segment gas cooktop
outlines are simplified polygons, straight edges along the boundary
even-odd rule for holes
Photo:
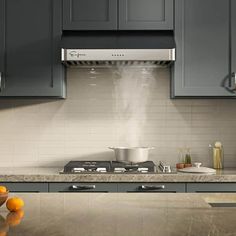
[[[151,161],[144,162],[140,163],[126,163],[114,161],[70,161],[69,163],[65,165],[63,170],[61,173],[67,174],[84,173],[147,173],[156,172],[156,168],[155,164]]]

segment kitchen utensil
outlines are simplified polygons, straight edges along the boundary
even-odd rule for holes
[[[169,165],[164,164],[164,162],[160,161],[159,164],[159,166],[158,166],[160,170],[164,173],[171,173],[171,166]]]
[[[110,147],[108,148],[114,150],[115,154],[116,161],[121,162],[137,163],[141,162],[145,162],[148,160],[149,150],[154,149],[154,147]]]
[[[213,168],[216,169],[223,169],[223,147],[221,143],[219,142],[215,142],[215,146],[213,148]]]
[[[214,169],[223,169],[224,165],[224,151],[223,146],[221,142],[215,142],[215,144],[213,145],[209,144],[210,152],[210,156],[212,156],[212,164]]]
[[[194,163],[194,167],[189,167],[181,169],[178,169],[179,172],[189,173],[204,174],[212,174],[216,173],[216,170],[212,169],[213,168],[201,167],[201,164],[203,163]]]

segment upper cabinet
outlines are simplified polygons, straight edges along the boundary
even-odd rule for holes
[[[173,29],[173,0],[103,0],[63,0],[63,29],[66,30],[168,30]]]
[[[236,87],[236,16],[235,12],[236,8],[236,1],[234,0],[235,1],[231,1],[231,38],[231,43],[232,55],[231,53],[232,59],[231,65],[232,75],[232,85],[235,85],[235,89]]]
[[[117,0],[63,0],[63,28],[66,30],[113,30],[117,29]]]
[[[38,97],[58,97],[60,98],[65,96],[64,72],[60,57],[60,45],[62,26],[62,0],[0,0],[0,70],[1,74],[0,87],[0,97],[25,97],[29,96]]]
[[[169,30],[173,29],[173,0],[119,0],[119,29],[124,30]]]
[[[175,3],[175,23],[176,57],[176,61],[173,67],[172,80],[172,97],[235,97],[234,89],[235,85],[234,72],[236,68],[236,18],[234,12],[236,5],[235,1],[225,0],[177,0]],[[231,1],[233,5],[231,6]]]
[[[5,69],[5,62],[4,60],[5,56],[4,52],[5,44],[5,36],[4,38],[5,30],[5,10],[4,12],[5,6],[5,2],[4,0],[0,0],[0,92],[1,94],[2,86],[3,73]]]

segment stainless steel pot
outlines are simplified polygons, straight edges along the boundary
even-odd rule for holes
[[[135,163],[144,162],[148,160],[149,151],[150,149],[154,149],[154,147],[110,147],[108,148],[114,150],[115,154],[116,161],[123,162],[128,162]]]

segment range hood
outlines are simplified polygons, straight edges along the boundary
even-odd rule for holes
[[[64,32],[62,39],[62,56],[61,54],[62,63],[69,67],[86,66],[90,67],[94,66],[135,65],[140,65],[169,66],[175,59],[175,43],[173,33],[172,31],[120,31],[88,32],[84,31],[80,32]]]

